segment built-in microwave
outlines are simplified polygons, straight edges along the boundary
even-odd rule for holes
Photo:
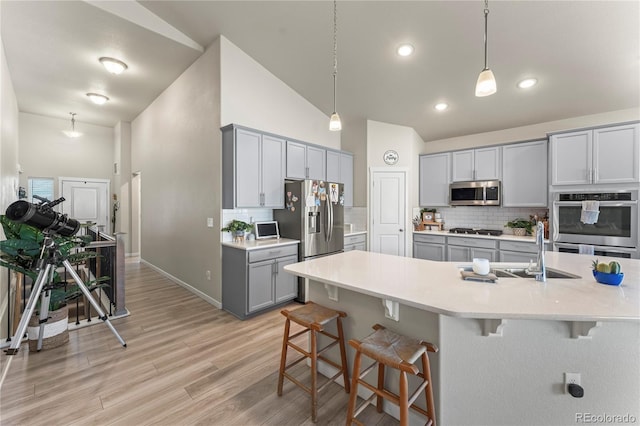
[[[638,191],[634,190],[612,192],[560,192],[553,194],[553,208],[552,215],[553,243],[568,243],[599,246],[638,249],[638,230],[640,218],[638,214]],[[599,214],[595,223],[585,223],[580,219],[583,208],[583,201],[592,201],[598,201]]]
[[[494,180],[492,181],[475,181],[455,182],[450,184],[449,189],[449,204],[452,206],[499,206],[501,203],[501,185],[500,181]]]

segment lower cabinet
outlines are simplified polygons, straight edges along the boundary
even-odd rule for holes
[[[355,250],[367,251],[366,240],[366,234],[359,234],[355,235],[349,235],[344,237],[344,252]]]
[[[488,239],[461,237],[448,237],[447,252],[447,261],[457,261],[468,262],[473,260],[473,258],[485,258],[493,262],[498,260],[497,240]]]
[[[525,242],[505,241],[500,241],[500,262],[522,262],[526,263],[537,260],[538,246],[533,242],[529,243]],[[548,250],[548,244],[544,246]]]
[[[297,277],[284,271],[284,266],[298,262],[298,245],[292,245],[249,250],[233,247],[223,246],[222,259],[222,308],[241,319],[291,300],[297,297]]]
[[[413,257],[415,258],[438,261],[446,261],[446,237],[442,236],[428,235],[414,234],[413,241]]]

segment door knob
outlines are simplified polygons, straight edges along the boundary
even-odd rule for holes
[[[403,232],[403,229],[399,229],[399,232]]]

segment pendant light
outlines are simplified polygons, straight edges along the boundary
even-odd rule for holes
[[[82,133],[75,131],[75,117],[76,113],[70,112],[71,118],[71,130],[66,130],[62,132],[67,136],[71,138],[75,138],[79,137],[83,134]]]
[[[496,93],[497,89],[496,81],[492,71],[488,68],[487,57],[487,47],[488,43],[487,36],[487,26],[489,10],[488,7],[488,0],[485,0],[484,17],[484,68],[478,78],[475,91],[475,97],[481,97],[488,96]]]
[[[333,88],[334,106],[333,113],[330,118],[329,129],[331,131],[340,131],[342,127],[340,118],[336,110],[336,102],[337,68],[337,2],[338,1],[334,0],[334,9],[333,13],[334,17],[333,42]]]

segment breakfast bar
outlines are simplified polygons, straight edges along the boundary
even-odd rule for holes
[[[361,338],[369,334],[373,324],[379,323],[392,330],[436,344],[441,350],[432,360],[437,417],[440,424],[510,424],[575,424],[581,412],[631,416],[640,421],[640,299],[640,261],[621,259],[620,264],[625,276],[621,286],[597,284],[592,275],[592,256],[552,252],[546,254],[546,266],[580,278],[551,278],[544,284],[529,278],[499,278],[494,284],[461,280],[460,270],[471,265],[457,262],[439,262],[358,251],[354,251],[286,266],[288,272],[309,279],[310,300],[349,313],[344,325],[346,338]],[[575,398],[566,392],[565,373],[579,373],[585,397]],[[353,352],[347,358],[352,362]]]

